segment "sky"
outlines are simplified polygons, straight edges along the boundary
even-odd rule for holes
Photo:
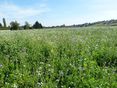
[[[80,24],[88,22],[102,21],[103,20],[117,19],[117,0],[0,0],[0,21],[2,24],[2,18],[5,18],[8,25],[11,21],[13,21],[17,20],[22,26],[27,20],[30,24],[34,24],[35,21],[38,21],[43,24],[41,25],[48,26],[52,26],[66,24],[64,25]]]

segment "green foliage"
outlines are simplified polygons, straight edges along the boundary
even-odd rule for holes
[[[43,28],[41,24],[41,22],[40,24],[37,20],[33,26],[34,29],[39,29]]]
[[[1,31],[0,34],[0,88],[116,88],[117,86],[117,54],[116,56],[117,50],[117,27],[86,27],[88,28],[74,29],[75,28],[67,29],[57,29],[41,30],[7,31]]]
[[[3,20],[4,27],[6,27],[6,21],[4,17]]]
[[[0,30],[9,30],[10,28],[9,27],[3,28],[5,27],[0,27]]]
[[[2,24],[0,22],[0,27],[2,27]]]
[[[10,24],[10,30],[18,30],[19,28],[19,23],[17,21],[13,22],[13,20]]]
[[[24,29],[30,29],[30,24],[27,22],[25,22]]]

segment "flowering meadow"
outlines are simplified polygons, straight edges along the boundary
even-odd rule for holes
[[[10,31],[6,30],[2,31],[0,31],[0,88],[117,88],[117,27],[84,27],[82,28],[59,28],[35,30],[28,30]]]

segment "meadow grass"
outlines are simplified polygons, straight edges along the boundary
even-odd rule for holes
[[[0,88],[117,88],[117,27],[85,27],[83,28],[69,28],[47,29],[37,30],[7,31],[0,31]]]

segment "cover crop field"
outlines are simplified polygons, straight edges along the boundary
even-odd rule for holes
[[[4,31],[0,31],[0,88],[117,88],[117,27],[87,27],[85,28],[66,28],[50,29],[34,30]]]

